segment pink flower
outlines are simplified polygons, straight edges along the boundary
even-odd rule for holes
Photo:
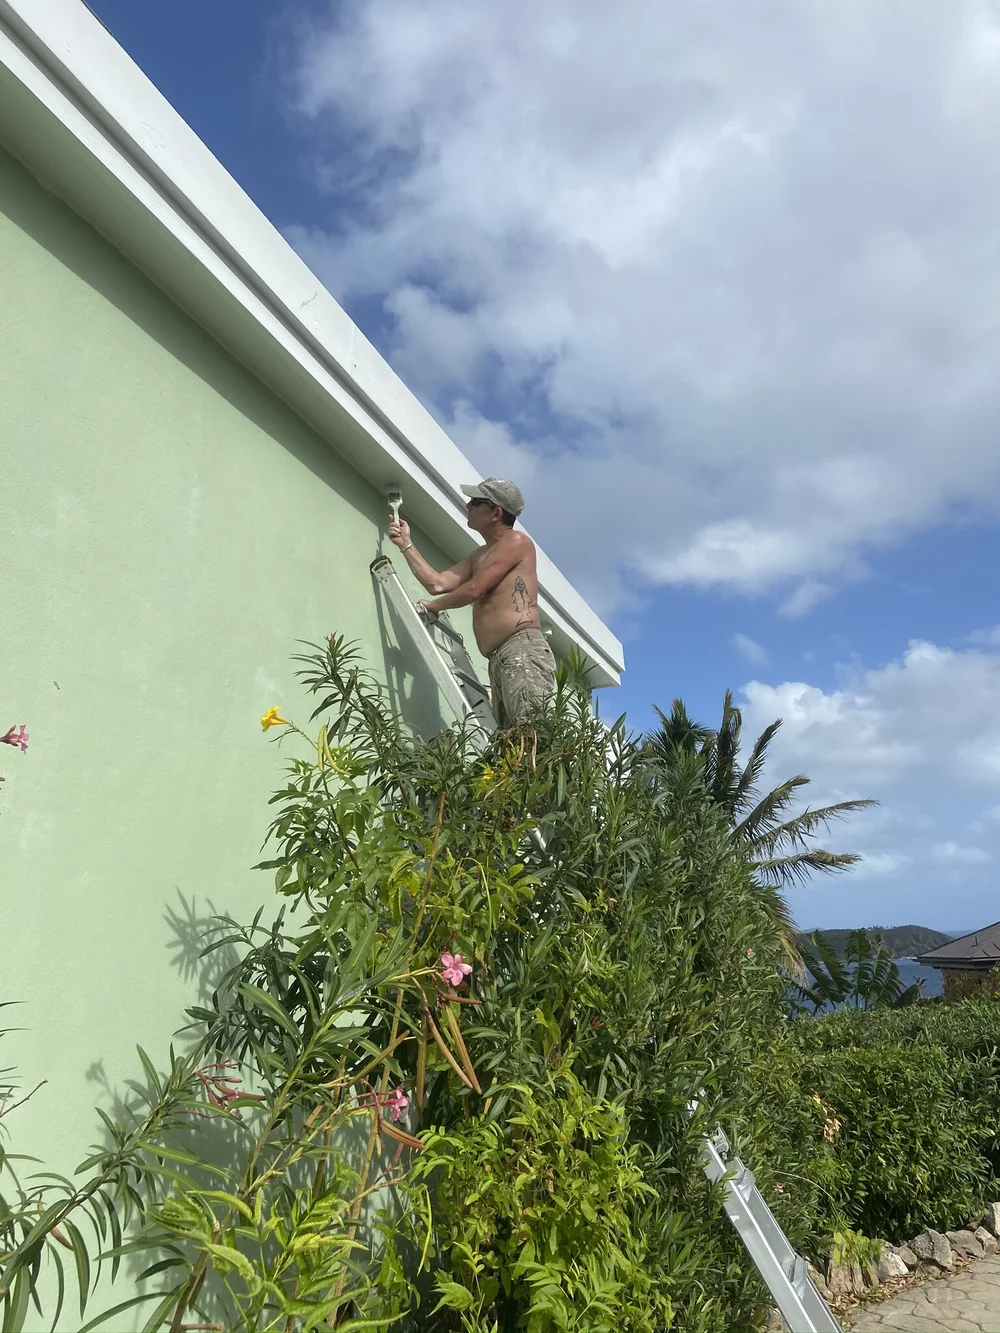
[[[398,1121],[402,1112],[409,1106],[409,1100],[400,1084],[389,1096],[382,1099],[382,1106],[391,1113],[391,1117],[394,1122]]]
[[[4,736],[0,737],[0,743],[5,743],[14,746],[20,746],[23,753],[27,750],[29,737],[24,725],[22,724],[18,732],[18,727],[12,726]]]
[[[472,972],[472,966],[464,962],[462,954],[451,955],[448,951],[441,954],[440,962],[442,969],[441,975],[443,980],[456,987],[462,984],[466,976]]]
[[[781,1194],[785,1193],[785,1186],[781,1184],[777,1184],[775,1187],[776,1193]]]
[[[746,949],[746,957],[750,959],[755,958],[755,951],[751,948]]]

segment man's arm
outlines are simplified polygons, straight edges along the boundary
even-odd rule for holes
[[[450,590],[432,599],[422,603],[428,610],[435,613],[471,605],[493,589],[524,557],[524,543],[529,540],[524,533],[512,533],[508,538],[491,548],[476,570]]]
[[[468,558],[446,571],[440,572],[434,569],[419,552],[412,541],[409,526],[405,520],[395,521],[391,519],[389,526],[389,539],[400,550],[413,573],[422,586],[430,592],[438,594],[447,592],[457,587],[471,577],[471,559]]]

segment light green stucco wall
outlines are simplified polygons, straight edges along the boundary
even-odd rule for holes
[[[385,526],[385,501],[302,422],[88,227],[0,151],[0,457],[3,466],[0,730],[24,722],[31,737],[27,755],[0,746],[0,916],[1,1000],[18,1000],[17,1032],[0,1044],[0,1066],[17,1064],[21,1085],[47,1084],[8,1121],[13,1149],[40,1154],[52,1170],[72,1170],[99,1132],[93,1104],[106,1104],[137,1071],[135,1044],[164,1053],[198,987],[197,942],[187,918],[225,912],[247,920],[262,901],[277,906],[269,874],[252,871],[269,818],[267,798],[282,779],[282,755],[262,737],[258,717],[274,703],[305,724],[309,706],[289,660],[298,640],[318,641],[333,630],[361,640],[380,673],[390,663],[408,695],[403,711],[416,726],[441,725],[434,685],[386,638],[368,568]],[[430,560],[445,559],[422,540]]]

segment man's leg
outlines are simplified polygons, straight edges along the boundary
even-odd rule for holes
[[[503,695],[503,689],[502,670],[500,658],[500,649],[496,649],[488,658],[489,678],[492,710],[500,730],[505,730],[510,724],[507,718]]]
[[[555,670],[555,658],[542,632],[535,630],[516,633],[497,649],[494,655],[498,663],[499,692],[502,696],[505,721],[500,724],[504,729],[521,725],[542,711],[553,693]]]

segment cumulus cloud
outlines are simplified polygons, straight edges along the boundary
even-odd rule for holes
[[[1000,847],[1000,722],[994,705],[1000,691],[1000,656],[978,648],[959,650],[914,640],[898,659],[874,668],[842,668],[839,686],[828,691],[804,682],[745,685],[740,699],[747,735],[755,735],[777,716],[785,720],[774,743],[768,776],[776,779],[801,771],[814,780],[808,791],[812,805],[861,796],[879,799],[880,807],[833,828],[828,841],[839,849],[862,851],[863,864],[822,893],[827,923],[850,925],[869,918],[872,880],[876,880],[881,914],[897,922],[922,922],[943,929],[972,928],[996,917],[993,863]],[[793,907],[803,922],[814,920],[817,886],[792,894]]]
[[[393,361],[483,469],[496,472],[496,458],[530,483],[528,525],[604,609],[646,583],[777,594],[787,615],[803,615],[845,580],[864,577],[866,555],[921,527],[997,507],[1000,467],[993,431],[1000,407],[1000,281],[993,222],[1000,205],[1000,22],[992,0],[844,0],[725,0],[677,8],[649,0],[556,0],[471,6],[458,0],[375,0],[333,7],[303,37],[298,70],[299,107],[315,130],[322,185],[332,200],[330,228],[291,228],[291,239],[342,299],[383,302]]]

